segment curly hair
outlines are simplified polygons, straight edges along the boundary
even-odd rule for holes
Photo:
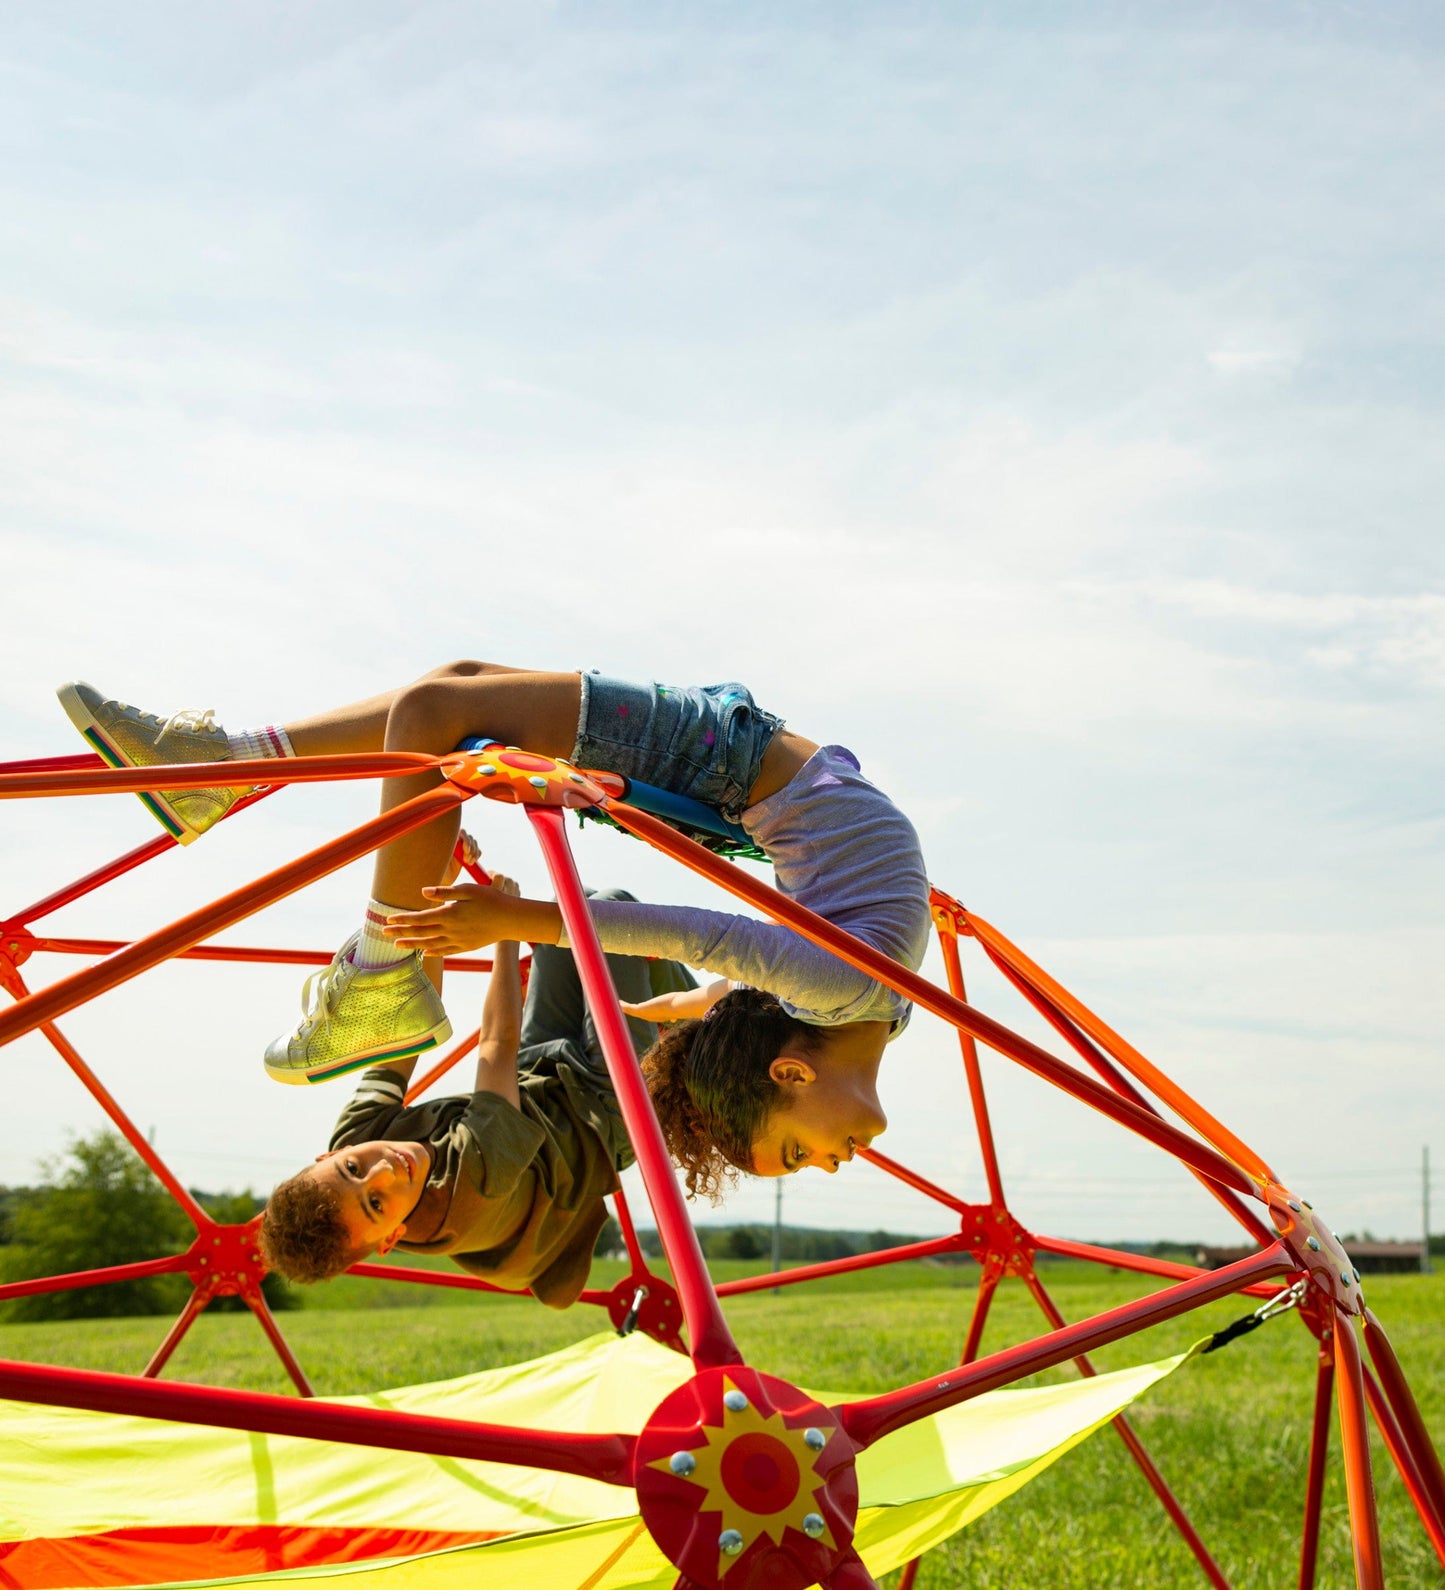
[[[316,1181],[309,1168],[278,1185],[268,1200],[259,1232],[261,1251],[268,1266],[291,1282],[308,1284],[335,1277],[372,1250],[353,1247],[341,1218],[340,1198],[334,1189]]]
[[[822,1031],[787,1014],[775,996],[753,987],[730,991],[711,1008],[705,1018],[675,1024],[642,1058],[642,1069],[665,1140],[675,1161],[684,1169],[688,1197],[706,1196],[715,1205],[741,1171],[751,1173],[753,1141],[768,1118],[787,1097],[770,1075],[771,1064],[786,1046],[814,1053],[825,1042]]]

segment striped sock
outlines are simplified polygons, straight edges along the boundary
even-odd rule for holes
[[[256,729],[227,734],[232,757],[239,760],[248,759],[292,757],[296,754],[283,726],[266,725]]]
[[[397,964],[409,958],[413,951],[399,948],[381,933],[388,915],[402,908],[386,904],[373,898],[368,903],[359,939],[351,957],[354,965],[360,969],[376,969]]]

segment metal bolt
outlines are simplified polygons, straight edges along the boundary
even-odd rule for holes
[[[939,1383],[938,1389],[943,1390],[950,1389],[951,1382],[947,1380],[944,1380]]]
[[[1307,1200],[1303,1200],[1303,1207],[1307,1209],[1313,1209],[1313,1205]]]
[[[541,790],[547,787],[547,780],[545,776],[539,775],[533,775],[529,777],[528,782],[535,788]]]
[[[802,1524],[803,1532],[811,1538],[816,1539],[820,1538],[824,1532],[825,1526],[824,1520],[818,1513],[810,1512],[803,1517]]]
[[[745,1393],[736,1389],[730,1389],[723,1397],[724,1406],[730,1411],[737,1413],[744,1411],[749,1407],[749,1402]]]
[[[803,1440],[810,1450],[819,1451],[826,1445],[827,1438],[821,1430],[816,1427],[808,1427],[804,1432]]]
[[[1341,1270],[1340,1277],[1343,1284],[1348,1287],[1351,1283],[1352,1278],[1349,1270]]]
[[[741,1553],[745,1544],[744,1538],[740,1532],[734,1529],[728,1529],[723,1531],[719,1537],[718,1545],[721,1552],[730,1557],[735,1557]]]
[[[690,1451],[680,1450],[673,1454],[669,1460],[669,1468],[674,1475],[685,1478],[692,1474],[696,1467],[696,1459]]]
[[[1288,1200],[1288,1207],[1295,1212],[1300,1212],[1301,1206],[1299,1202],[1294,1200]]]
[[[1361,1282],[1361,1273],[1356,1267],[1353,1271],[1353,1276],[1356,1283]]]
[[[478,767],[476,771],[480,775],[488,776],[495,775],[499,770],[494,765],[484,764]]]
[[[1307,1238],[1306,1246],[1315,1251],[1320,1251],[1321,1245],[1313,1235]]]

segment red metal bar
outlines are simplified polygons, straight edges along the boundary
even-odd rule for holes
[[[985,953],[1006,979],[1114,1091],[1157,1116],[1159,1112],[1148,1098],[1084,1035],[1070,1018],[1054,1006],[1045,994],[985,942]],[[1190,1168],[1190,1173],[1261,1246],[1273,1240],[1275,1233],[1231,1192],[1197,1170]]]
[[[1319,1350],[1310,1449],[1307,1468],[1305,1502],[1298,1584],[1299,1590],[1313,1590],[1317,1563],[1319,1534],[1333,1395],[1334,1359],[1328,1340],[1323,1340]]]
[[[168,1383],[109,1373],[59,1368],[0,1360],[0,1396],[22,1401],[378,1448],[516,1465],[572,1474],[630,1488],[635,1436],[511,1428],[482,1423],[186,1383]]]
[[[494,1293],[512,1296],[530,1296],[530,1293],[511,1292],[474,1276],[447,1271],[436,1271],[364,1261],[351,1265],[345,1273],[354,1276]]]
[[[976,1360],[999,1277],[995,1270],[985,1267],[981,1270],[978,1288],[963,1349],[960,1358],[960,1365],[968,1365]]]
[[[1441,1565],[1445,1568],[1445,1525],[1435,1513],[1424,1477],[1412,1454],[1402,1429],[1373,1374],[1367,1367],[1362,1371],[1366,1401],[1385,1445]]]
[[[41,1032],[137,1154],[166,1189],[198,1230],[209,1223],[209,1218],[193,1196],[171,1171],[75,1049],[52,1022],[43,1022]],[[14,980],[23,988],[24,984],[17,973]]]
[[[1376,1316],[1367,1308],[1364,1313],[1364,1331],[1365,1341],[1385,1396],[1398,1422],[1409,1450],[1418,1468],[1432,1507],[1439,1519],[1445,1522],[1445,1472],[1389,1338]]]
[[[857,1157],[871,1164],[929,1198],[961,1215],[971,1215],[983,1206],[970,1204],[940,1188],[912,1170],[872,1147],[855,1149]]]
[[[1357,1590],[1383,1590],[1383,1569],[1366,1419],[1361,1355],[1351,1318],[1336,1308],[1334,1336],[1337,1365],[1336,1392],[1356,1576]]]
[[[1034,1235],[1033,1240],[1037,1250],[1061,1256],[1171,1279],[1188,1279],[1208,1272],[1200,1268],[1162,1259],[1055,1237]],[[1244,1296],[1272,1297],[1279,1289],[1269,1283],[1260,1283],[1241,1289]]]
[[[259,1285],[243,1292],[242,1297],[260,1325],[303,1399],[314,1397],[314,1390],[274,1318]]]
[[[202,944],[180,952],[171,958],[233,963],[326,966],[333,958],[330,952],[207,944]],[[105,956],[127,947],[134,941],[84,938],[61,938],[36,936],[31,946],[35,952]],[[463,957],[447,957],[443,963],[443,970],[451,972],[491,972],[492,960]]]
[[[1065,989],[990,924],[973,913],[962,912],[972,933],[984,944],[992,947],[1120,1064],[1193,1127],[1207,1141],[1258,1180],[1274,1182],[1277,1178],[1264,1160],[1196,1100]]]
[[[145,792],[192,788],[257,786],[273,787],[297,783],[396,777],[437,769],[456,759],[454,754],[442,758],[414,752],[382,752],[286,758],[235,759],[219,763],[164,765],[22,773],[0,773],[0,799]]]
[[[163,1340],[141,1373],[144,1378],[157,1378],[173,1353],[209,1300],[209,1296],[196,1287],[192,1291],[181,1312]]]
[[[154,1276],[184,1272],[188,1266],[187,1255],[181,1254],[82,1271],[9,1283],[0,1285],[0,1303],[27,1296],[146,1278]]]
[[[699,1367],[717,1367],[743,1362],[717,1300],[694,1228],[689,1218],[622,1014],[567,840],[562,810],[529,806],[525,810],[541,845],[583,988],[673,1276],[686,1325],[693,1363]]]
[[[958,1037],[991,1203],[1002,1208],[1005,1200],[979,1060],[976,1042],[970,1034],[959,1028]],[[944,958],[950,991],[960,1002],[967,999],[956,931],[940,929],[938,934]]]
[[[480,1028],[472,1030],[465,1038],[420,1077],[412,1082],[406,1091],[404,1102],[410,1104],[422,1095],[441,1077],[470,1052],[479,1046]]]
[[[964,1002],[953,997],[810,910],[785,897],[649,815],[615,800],[606,802],[607,813],[632,832],[804,936],[1047,1081],[1221,1183],[1258,1199],[1260,1191],[1247,1173],[1216,1150],[1126,1100]]]
[[[162,833],[17,913],[9,919],[7,925],[26,925],[88,894],[161,854],[177,847],[178,842],[169,834]],[[275,792],[270,788],[259,788],[238,800],[227,814],[226,821]],[[16,764],[3,764],[0,772],[17,770]],[[99,757],[91,758],[96,766],[102,766]]]
[[[715,1287],[718,1297],[733,1296],[845,1273],[931,1257],[946,1253],[969,1252],[969,1244],[965,1238],[956,1234],[870,1253],[858,1254],[720,1283]]]
[[[620,1186],[613,1195],[613,1204],[633,1272],[646,1272],[647,1262],[640,1245],[627,1201]]]
[[[1278,1242],[1272,1248],[1043,1337],[996,1353],[975,1363],[894,1391],[838,1407],[839,1418],[850,1437],[864,1448],[891,1431],[1013,1381],[1236,1292],[1254,1281],[1289,1272],[1293,1263]]]
[[[1195,1529],[1190,1519],[1125,1415],[1120,1412],[1111,1422],[1147,1482],[1215,1590],[1231,1590],[1228,1581]],[[1064,1329],[1066,1322],[1041,1281],[1031,1269],[1022,1278],[1046,1318],[1055,1329]],[[1087,1355],[1079,1354],[1074,1361],[1082,1376],[1091,1378],[1098,1374]]]
[[[98,753],[89,752],[53,757],[23,759],[0,763],[0,773],[25,773],[43,771],[58,771],[100,768],[106,765]]]
[[[904,1566],[898,1583],[897,1590],[913,1590],[921,1559],[915,1558]]]
[[[116,986],[430,820],[470,798],[468,793],[446,783],[393,808],[345,835],[194,912],[94,965],[33,994],[0,1016],[1,1045]]]

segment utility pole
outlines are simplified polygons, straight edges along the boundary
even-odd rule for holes
[[[775,1215],[772,1245],[772,1270],[775,1274],[781,1270],[782,1244],[782,1197],[783,1191],[782,1178],[775,1180]],[[781,1288],[775,1286],[772,1290],[775,1296],[780,1294]]]
[[[1420,1261],[1421,1273],[1428,1274],[1433,1270],[1430,1253],[1430,1187],[1429,1148],[1427,1144],[1422,1146],[1422,1245]]]

